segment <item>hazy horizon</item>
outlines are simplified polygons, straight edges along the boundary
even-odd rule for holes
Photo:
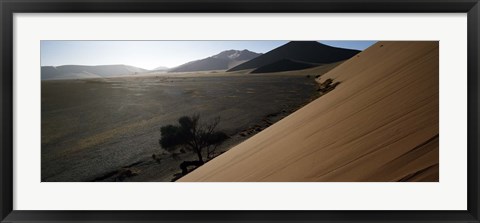
[[[215,55],[223,51],[230,50],[247,50],[258,53],[265,53],[273,49],[285,44],[290,41],[264,41],[266,40],[253,41],[249,40],[245,41],[115,41],[53,40],[43,40],[41,43],[41,66],[83,65],[87,66],[110,65],[128,65],[149,70],[162,66],[172,68],[188,62],[201,59]],[[377,41],[317,41],[331,46],[350,49],[363,50],[374,44]]]

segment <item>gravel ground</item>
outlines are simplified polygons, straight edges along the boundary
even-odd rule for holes
[[[160,136],[160,126],[174,124],[179,117],[196,113],[200,114],[202,120],[209,120],[220,115],[221,121],[217,129],[226,132],[231,138],[218,149],[219,154],[257,133],[256,129],[262,129],[284,117],[308,102],[315,96],[316,85],[313,78],[308,78],[304,75],[231,75],[227,73],[208,77],[190,76],[153,76],[101,79],[42,81],[42,137],[41,166],[43,182],[119,181],[170,181],[179,170],[178,165],[184,160],[194,159],[190,154],[180,154],[175,157],[163,150],[158,143]],[[161,159],[159,163],[152,159],[152,153]]]

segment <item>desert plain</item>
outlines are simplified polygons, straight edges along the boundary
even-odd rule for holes
[[[175,123],[178,118],[196,113],[200,115],[202,120],[210,120],[218,116],[220,120],[218,128],[231,136],[217,151],[220,152],[250,137],[314,99],[317,94],[314,76],[306,77],[307,73],[313,74],[323,72],[324,68],[317,68],[318,71],[282,72],[271,74],[252,74],[217,72],[204,72],[173,74],[152,74],[135,77],[123,77],[103,79],[57,80],[42,81],[42,181],[117,181],[121,171],[127,169],[135,172],[134,176],[120,179],[124,181],[170,181],[179,170],[178,165],[192,155],[183,153],[173,155],[163,150],[159,144],[161,126]],[[162,161],[158,162],[151,158],[153,154]]]

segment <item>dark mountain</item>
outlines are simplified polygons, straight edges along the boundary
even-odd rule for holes
[[[240,50],[228,50],[222,52],[218,54],[204,59],[193,61],[187,63],[171,69],[170,68],[169,72],[187,72],[198,71],[221,70],[225,70],[243,63],[257,57],[261,55],[257,53],[246,50],[238,51]]]
[[[125,65],[107,65],[93,66],[73,65],[55,66],[41,66],[41,80],[64,79],[72,79],[95,78],[103,78],[108,77],[123,76],[134,75],[140,73],[147,72],[148,70],[136,67]]]
[[[324,64],[336,62],[349,59],[361,51],[333,47],[314,41],[292,41],[284,45],[274,49],[266,53],[247,62],[243,63],[228,70],[229,71],[235,71],[249,69],[254,69],[269,65],[269,72],[276,72],[272,64],[277,63],[282,64],[281,60],[286,60],[295,61],[296,67],[298,63],[313,64]],[[283,67],[277,71],[285,70],[285,67]]]
[[[280,60],[275,62],[264,66],[262,66],[250,72],[251,73],[264,73],[279,72],[283,71],[300,70],[318,66],[321,64],[316,64],[308,63],[300,61],[296,61],[288,59],[282,59]]]

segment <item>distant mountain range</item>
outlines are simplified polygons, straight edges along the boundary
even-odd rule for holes
[[[164,66],[161,66],[157,67],[151,70],[152,71],[165,71],[169,70],[169,68]]]
[[[147,72],[148,70],[136,67],[125,65],[106,65],[94,66],[72,65],[66,65],[62,66],[41,66],[41,80],[66,79],[72,79],[95,78],[101,78],[121,76],[125,76],[134,75],[140,73]]]
[[[361,51],[333,47],[325,45],[315,41],[292,41],[263,54],[254,52],[247,50],[227,50],[213,56],[198,60],[192,61],[170,69],[162,66],[152,70],[148,70],[132,66],[124,65],[111,65],[89,66],[78,65],[50,66],[41,66],[41,80],[66,79],[101,78],[136,75],[136,74],[156,71],[179,72],[188,72],[218,70],[236,71],[243,70],[253,70],[249,73],[266,73],[297,70],[305,69],[321,65],[342,61],[350,58]]]
[[[314,41],[292,41],[288,43],[272,50],[247,62],[243,63],[228,70],[229,71],[235,71],[253,69],[252,73],[263,73],[285,71],[303,69],[324,64],[332,63],[348,59],[360,52],[361,51],[333,47]]]
[[[167,71],[172,72],[189,72],[198,71],[221,70],[225,70],[231,68],[248,61],[263,54],[256,53],[248,50],[227,50],[213,56],[199,60],[189,62],[174,68]]]

